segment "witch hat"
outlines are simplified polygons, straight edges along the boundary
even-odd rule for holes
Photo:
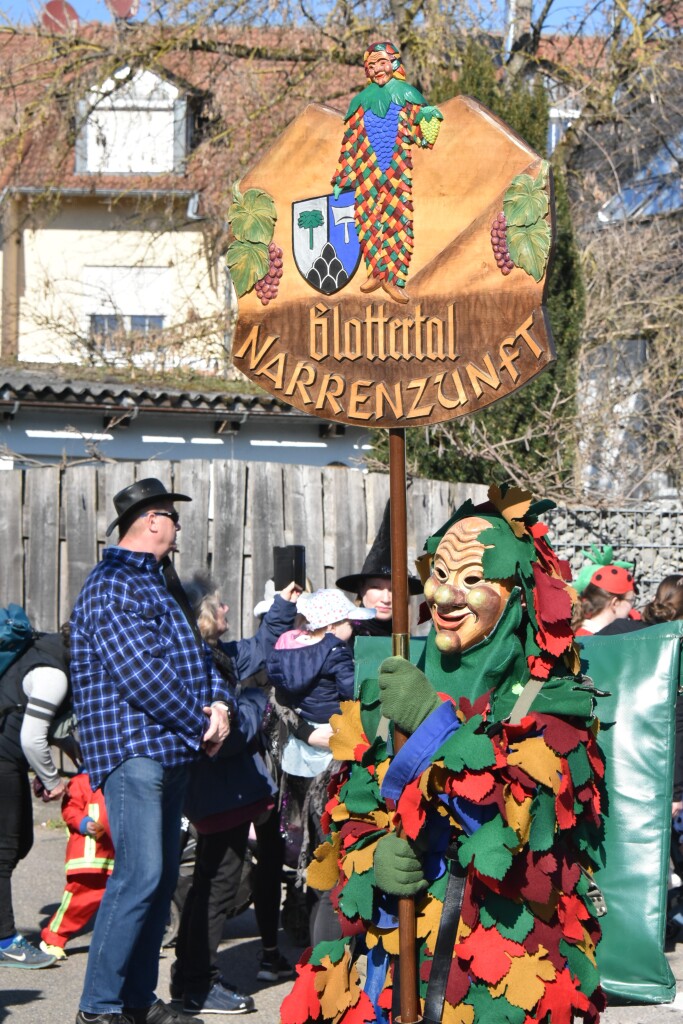
[[[391,579],[391,544],[390,521],[390,502],[387,501],[382,521],[378,532],[361,568],[360,572],[339,578],[336,582],[336,586],[343,590],[358,594],[364,581],[370,578]],[[408,574],[408,590],[410,595],[416,596],[423,594],[423,585],[419,578]]]

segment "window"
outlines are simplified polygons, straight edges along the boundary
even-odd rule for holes
[[[123,329],[123,324],[122,317],[118,315],[100,314],[91,314],[90,319],[90,336],[104,339],[108,339]]]
[[[155,335],[163,329],[165,317],[157,315],[132,315],[90,314],[90,328],[89,333],[91,338],[112,339],[123,333],[141,336]]]
[[[189,147],[187,100],[171,83],[148,71],[142,70],[134,71],[124,66],[79,104],[79,130],[76,145],[76,173],[118,174],[182,172]]]
[[[134,333],[147,335],[156,333],[163,329],[164,321],[164,317],[157,315],[132,315],[130,318],[130,331]]]
[[[683,159],[683,130],[676,135],[672,135],[665,144],[655,150],[622,190],[604,204],[598,214],[600,223],[612,223],[631,220],[645,220],[663,214],[679,213],[683,207],[683,183],[681,179],[680,166]]]
[[[83,296],[82,317],[83,331],[95,348],[108,359],[115,360],[124,354],[133,355],[143,364],[156,348],[155,343],[169,319],[170,269],[162,267],[135,266],[131,267],[87,266],[83,268],[81,291]]]

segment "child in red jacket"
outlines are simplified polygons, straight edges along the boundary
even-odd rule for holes
[[[40,949],[61,959],[66,958],[65,946],[67,941],[84,927],[96,912],[103,896],[107,880],[113,869],[114,853],[102,790],[92,791],[87,773],[83,772],[71,779],[62,803],[62,815],[69,829],[66,853],[66,871],[67,881],[59,908],[41,933]]]

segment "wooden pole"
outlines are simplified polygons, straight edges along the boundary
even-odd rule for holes
[[[405,467],[405,430],[401,428],[391,428],[389,434],[391,565],[392,575],[392,654],[409,660],[409,624],[407,548],[406,476]],[[416,928],[414,902],[412,897],[401,897],[398,906],[399,936],[400,1024],[416,1024],[420,1019],[418,996],[416,950]],[[407,738],[400,730],[394,729],[394,749],[398,751]]]

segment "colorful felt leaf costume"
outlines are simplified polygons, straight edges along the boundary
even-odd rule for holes
[[[332,183],[336,190],[355,190],[354,220],[362,252],[369,274],[401,288],[405,288],[413,247],[412,161],[411,146],[433,148],[442,116],[438,109],[428,105],[421,93],[406,81],[397,50],[388,43],[376,44],[395,58],[394,76],[384,87],[372,82],[353,99],[347,111],[339,161]]]
[[[392,1020],[394,966],[398,945],[396,901],[375,886],[373,859],[377,844],[388,832],[399,828],[420,855],[428,888],[416,898],[417,952],[421,1001],[429,1002],[438,978],[443,991],[436,1018],[448,1024],[569,1024],[576,1019],[595,1024],[604,1005],[594,954],[600,931],[593,903],[588,898],[592,870],[602,863],[603,764],[596,742],[595,691],[581,675],[569,623],[575,594],[568,584],[568,566],[556,558],[537,516],[549,503],[532,505],[528,494],[491,488],[486,505],[465,504],[426,545],[429,560],[447,529],[457,520],[477,516],[490,524],[479,539],[487,546],[482,560],[486,579],[513,579],[516,585],[495,630],[482,642],[458,655],[439,653],[430,633],[422,667],[442,699],[395,756],[380,724],[378,682],[365,682],[356,702],[347,702],[335,723],[333,754],[345,764],[332,782],[324,823],[330,838],[317,849],[307,877],[313,888],[331,889],[344,937],[304,953],[294,987],[282,1005],[282,1024],[350,1024]],[[457,875],[465,881],[458,931],[446,948],[440,939],[444,902]],[[531,678],[544,681],[528,712],[513,724],[510,716],[520,692]]]

